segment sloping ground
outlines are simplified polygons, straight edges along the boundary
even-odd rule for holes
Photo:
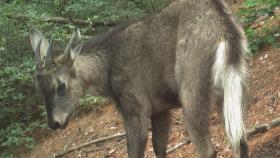
[[[59,153],[71,147],[76,146],[94,139],[111,135],[124,131],[121,118],[113,105],[103,105],[105,106],[94,107],[91,112],[84,112],[74,118],[70,123],[66,129],[57,131],[36,131],[39,143],[30,151],[19,149],[16,153],[17,157],[27,157],[38,158],[53,157],[54,153]],[[253,58],[249,65],[250,94],[251,98],[249,102],[250,108],[246,122],[248,130],[258,124],[266,123],[273,119],[280,117],[280,49],[270,49],[263,51]],[[280,158],[280,127],[269,130],[267,133],[257,135],[249,139],[250,152],[252,158]],[[64,156],[65,158],[88,157],[127,157],[126,142],[125,138],[119,138],[110,141],[106,141],[101,143],[92,145],[70,153]],[[231,152],[227,144],[227,138],[218,118],[218,114],[214,112],[211,116],[210,120],[212,139],[218,153],[219,158],[231,158]],[[169,148],[183,141],[188,135],[184,133],[185,129],[180,108],[172,111],[173,118],[172,121],[172,127],[170,133]],[[190,144],[182,147],[169,154],[168,157],[174,157],[178,158],[183,157],[190,158],[194,158],[194,147]],[[146,154],[148,158],[152,158],[154,155],[151,143],[151,132],[148,133],[149,141],[146,148]]]

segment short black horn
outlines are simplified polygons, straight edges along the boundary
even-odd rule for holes
[[[49,44],[46,56],[45,63],[45,68],[50,69],[52,68],[53,64],[52,53],[52,49],[53,39],[52,37],[49,41]]]

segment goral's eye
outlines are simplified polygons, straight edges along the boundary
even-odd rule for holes
[[[60,95],[65,95],[66,86],[65,83],[62,82],[61,84],[60,82],[57,88],[57,93]]]

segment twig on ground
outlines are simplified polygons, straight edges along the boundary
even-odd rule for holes
[[[166,154],[169,154],[173,152],[179,148],[185,145],[187,145],[191,143],[190,139],[189,138],[185,138],[187,139],[184,139],[184,141],[179,143],[174,146],[167,149]],[[155,158],[156,158],[156,156],[152,157]]]
[[[70,144],[79,139],[80,138],[76,138],[71,140],[64,146],[64,150],[62,151],[66,151],[68,148]]]
[[[122,137],[126,135],[125,133],[117,133],[117,134],[110,136],[101,138],[82,144],[78,146],[73,147],[58,154],[55,154],[54,157],[56,158],[61,157],[75,150],[77,150],[90,145],[93,144],[102,142],[116,138]],[[248,138],[256,134],[261,133],[267,132],[270,129],[275,127],[280,126],[280,118],[277,118],[266,124],[257,125],[256,127],[252,129],[247,131]],[[184,142],[179,143],[172,147],[168,149],[167,149],[166,153],[168,154],[173,152],[177,149],[185,145],[187,145],[191,143],[191,140],[188,138],[183,141]],[[69,145],[72,142],[68,143],[64,149],[66,149]],[[111,154],[115,152],[115,149],[111,151]],[[97,150],[93,150],[91,151],[95,151]],[[102,149],[97,149],[100,150]]]
[[[262,124],[258,125],[252,129],[248,130],[247,133],[248,137],[261,133],[267,132],[270,129],[275,127],[280,126],[280,118],[277,118],[266,124]]]
[[[173,152],[177,149],[183,146],[191,143],[191,140],[188,138],[183,141],[184,142],[179,143],[172,147],[168,149],[167,149],[166,153],[168,154]]]
[[[81,145],[70,148],[69,149],[58,154],[54,154],[56,155],[54,157],[56,158],[61,157],[71,152],[82,148],[88,146],[92,144],[94,144],[102,142],[116,138],[122,137],[126,135],[125,133],[117,133],[117,134],[110,136],[101,138],[91,141],[90,141],[86,143],[82,144]]]
[[[114,154],[117,150],[118,149],[123,145],[121,144],[125,142],[125,140],[123,140],[117,144],[119,144],[119,146],[109,152],[107,156],[109,156],[109,157],[113,155],[111,154]]]

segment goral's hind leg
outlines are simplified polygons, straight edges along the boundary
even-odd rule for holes
[[[210,138],[208,126],[209,108],[208,102],[205,102],[205,96],[204,96],[200,93],[196,92],[192,93],[188,90],[182,92],[182,97],[184,117],[187,124],[187,129],[191,139],[192,143],[195,145],[197,158],[216,158],[216,152],[213,145],[212,144]]]
[[[187,124],[187,129],[192,142],[196,148],[196,152],[197,158],[216,158],[216,152],[214,147],[210,139],[208,119],[209,119],[210,108],[209,93],[210,86],[209,82],[210,82],[207,78],[207,74],[203,73],[193,73],[192,71],[188,71],[191,73],[192,77],[187,78],[185,74],[181,80],[180,87],[180,101],[182,105],[185,120]],[[190,69],[185,69],[188,70]]]

